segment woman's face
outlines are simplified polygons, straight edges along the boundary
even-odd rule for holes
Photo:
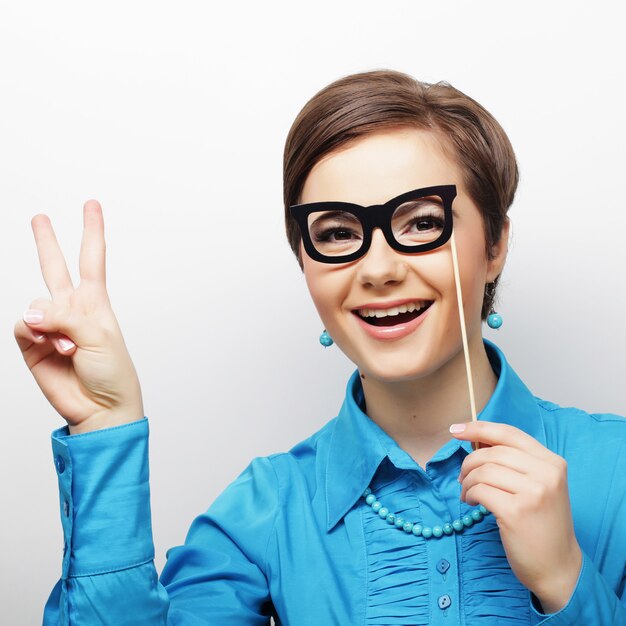
[[[413,254],[397,252],[388,245],[380,229],[374,229],[369,251],[358,260],[337,264],[328,264],[312,260],[300,244],[304,272],[308,287],[324,326],[339,347],[357,366],[362,373],[385,381],[401,381],[424,377],[438,370],[462,350],[461,334],[450,243],[431,251]],[[468,341],[479,339],[481,332],[481,310],[485,286],[500,273],[505,260],[508,228],[504,230],[502,240],[494,250],[497,258],[487,261],[482,216],[465,189],[459,167],[445,155],[435,135],[419,129],[401,129],[381,132],[359,140],[326,156],[313,167],[306,180],[299,202],[340,201],[356,203],[365,206],[380,204],[409,190],[436,185],[456,184],[458,194],[453,203],[453,220],[463,295]],[[357,312],[367,309],[383,310],[408,304],[413,303],[424,308],[422,313],[408,311],[402,316],[366,317],[368,322]]]

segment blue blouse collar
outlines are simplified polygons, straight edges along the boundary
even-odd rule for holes
[[[417,464],[395,441],[363,412],[364,396],[359,373],[356,369],[348,381],[346,395],[334,427],[330,448],[326,476],[327,530],[331,530],[352,507],[370,483],[379,465],[386,456],[400,469],[415,469]],[[480,420],[505,423],[515,426],[528,433],[545,446],[546,440],[544,428],[535,398],[505,359],[503,352],[493,343],[483,338],[487,354],[498,380],[494,393],[478,416]],[[437,453],[432,459],[445,458],[462,446],[467,453],[471,452],[471,443],[458,441],[452,437]]]

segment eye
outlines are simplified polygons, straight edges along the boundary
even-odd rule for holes
[[[363,240],[363,227],[358,217],[349,211],[335,210],[314,212],[308,216],[308,230],[311,243],[319,253],[328,256],[337,256],[348,255],[356,251],[361,247]]]
[[[436,215],[422,215],[415,218],[410,221],[409,225],[415,227],[415,230],[420,231],[441,230],[444,224],[442,219]]]
[[[319,242],[347,241],[358,237],[357,233],[343,227],[328,227],[320,231],[315,231],[313,234],[314,241]]]
[[[324,243],[328,244],[341,243],[362,239],[362,227],[357,217],[348,212],[342,211],[329,211],[327,212],[318,212],[312,213],[309,217],[309,230],[311,238],[315,243]]]
[[[396,209],[392,218],[392,228],[395,238],[401,243],[408,246],[432,243],[438,239],[445,230],[446,216],[441,198],[429,197],[406,202]]]

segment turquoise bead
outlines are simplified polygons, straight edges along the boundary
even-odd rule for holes
[[[483,515],[486,515],[490,512],[481,504],[479,504],[478,508]]]
[[[389,513],[386,518],[386,521],[391,525],[395,525],[396,516],[392,513]]]
[[[464,527],[463,522],[459,519],[457,519],[452,522],[453,529],[458,532],[462,530]]]
[[[432,528],[432,533],[434,537],[438,538],[442,536],[443,534],[443,529],[441,526],[437,525]]]
[[[424,527],[422,530],[422,536],[426,538],[430,538],[433,534],[433,532],[432,528],[428,527]]]
[[[502,317],[497,313],[493,313],[488,316],[487,321],[489,328],[497,329],[501,327],[503,323]]]
[[[453,527],[451,523],[445,523],[443,526],[443,532],[447,535],[451,535],[454,531]]]
[[[363,494],[363,497],[366,497],[372,493],[371,488],[368,487]]]
[[[369,494],[366,498],[366,503],[371,506],[376,500],[376,498],[373,494]]]
[[[372,506],[372,510],[377,513],[380,509],[381,509],[382,505],[380,502],[376,500],[371,506]]]
[[[412,530],[413,535],[418,536],[419,536],[422,534],[423,526],[420,524],[414,524]]]
[[[469,515],[464,515],[462,518],[462,522],[464,526],[469,527],[471,527],[473,524],[473,520],[471,516]]]
[[[403,527],[405,522],[403,518],[401,517],[396,517],[395,524],[395,525],[397,528],[401,528]]]
[[[389,513],[389,509],[383,506],[378,512],[379,516],[384,519],[386,519],[386,518]]]
[[[321,345],[325,347],[329,347],[329,346],[333,345],[334,341],[333,340],[327,332],[328,331],[324,330],[319,339]]]
[[[412,533],[413,525],[413,523],[409,522],[405,522],[405,525],[404,523],[403,528],[404,532],[408,533]]]
[[[481,511],[477,509],[475,509],[471,511],[471,516],[474,521],[479,521],[482,519],[483,515]]]

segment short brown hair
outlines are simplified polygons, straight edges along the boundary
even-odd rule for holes
[[[405,127],[414,127],[435,132],[452,151],[452,156],[463,172],[465,187],[482,214],[485,231],[486,253],[490,259],[492,246],[500,239],[508,210],[513,201],[519,178],[518,166],[510,141],[501,126],[489,112],[476,101],[444,81],[431,84],[419,81],[405,73],[384,69],[352,74],[338,79],[322,89],[307,102],[292,124],[285,143],[283,163],[283,188],[287,239],[301,266],[299,227],[289,213],[289,206],[298,203],[306,178],[313,167],[322,157],[353,140],[384,130]],[[486,294],[483,302],[482,319],[486,319],[495,297]]]

